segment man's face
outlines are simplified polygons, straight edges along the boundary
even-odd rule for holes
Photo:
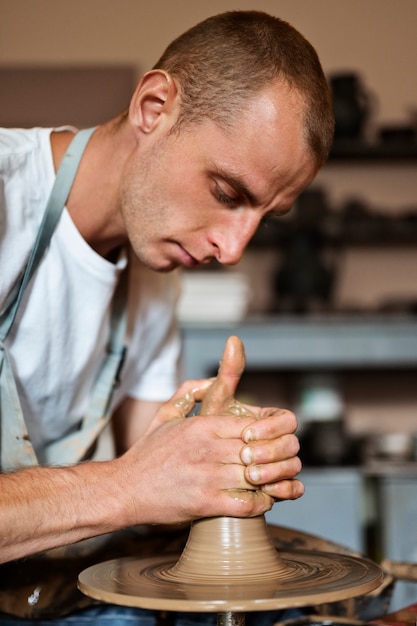
[[[282,84],[278,87],[270,87],[252,98],[231,129],[225,130],[209,119],[175,134],[146,139],[145,145],[138,146],[127,162],[122,182],[122,213],[126,230],[134,251],[141,261],[151,268],[160,271],[168,271],[180,266],[191,268],[215,260],[228,266],[237,263],[262,220],[269,215],[281,215],[287,212],[299,194],[312,180],[316,173],[314,162],[303,137],[302,110],[299,95]]]

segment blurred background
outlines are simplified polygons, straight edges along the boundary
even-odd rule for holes
[[[301,196],[290,215],[259,230],[240,265],[227,270],[214,266],[185,275],[180,311],[184,344],[184,376],[192,378],[214,373],[226,336],[239,333],[246,344],[248,366],[240,388],[241,398],[261,405],[284,405],[298,412],[307,493],[300,501],[274,506],[270,519],[276,523],[291,525],[366,552],[377,559],[417,560],[417,221],[417,3],[413,0],[352,0],[343,3],[330,0],[213,0],[206,2],[191,0],[71,0],[0,0],[0,125],[9,126],[95,125],[125,109],[140,73],[150,69],[168,43],[181,32],[210,15],[230,9],[262,9],[289,21],[315,45],[332,88],[337,131],[331,157],[310,188]],[[417,600],[417,585],[403,582],[397,589],[393,607]]]

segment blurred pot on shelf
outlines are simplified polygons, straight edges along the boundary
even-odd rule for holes
[[[333,107],[335,119],[335,140],[350,140],[363,138],[365,129],[370,117],[373,107],[373,98],[371,94],[364,86],[363,82],[358,74],[354,72],[341,72],[333,74],[329,77],[329,81],[332,93],[333,101]]]

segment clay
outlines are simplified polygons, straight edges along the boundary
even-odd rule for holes
[[[263,516],[245,519],[222,517],[193,521],[187,543],[178,561],[168,574],[169,579],[178,581],[191,580],[203,580],[208,584],[213,581],[217,583],[220,577],[227,577],[227,581],[257,578],[270,578],[282,573],[285,567],[267,533],[265,520]]]

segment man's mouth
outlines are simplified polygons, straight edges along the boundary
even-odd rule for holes
[[[184,248],[179,244],[178,243],[181,255],[181,262],[185,267],[189,267],[191,268],[200,265],[200,261],[193,256]]]

